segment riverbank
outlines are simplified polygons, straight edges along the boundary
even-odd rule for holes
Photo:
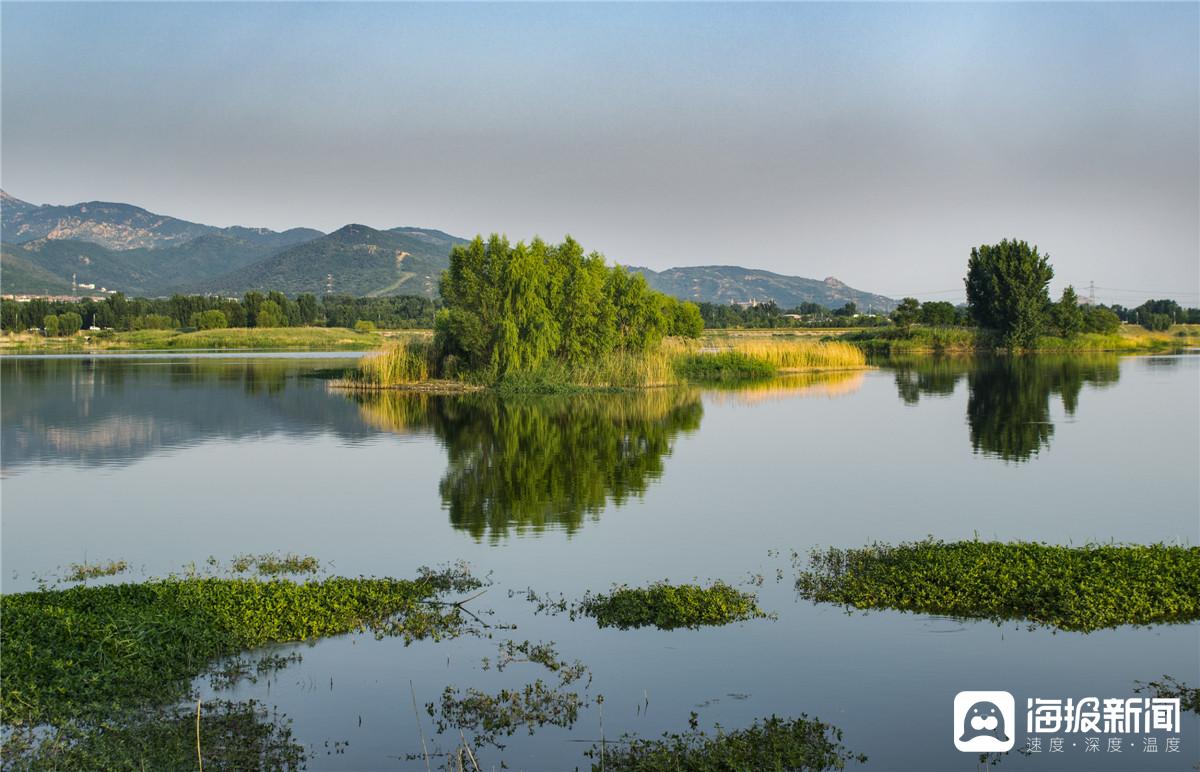
[[[874,355],[921,354],[954,354],[994,353],[1004,350],[993,336],[976,328],[915,326],[905,331],[895,327],[862,329],[840,334],[835,339],[851,343]],[[1175,325],[1166,331],[1151,331],[1136,325],[1122,325],[1115,333],[1081,333],[1072,337],[1040,336],[1036,345],[1025,353],[1154,352],[1200,345],[1200,325]]]
[[[141,350],[202,350],[225,349],[262,350],[324,350],[363,351],[381,347],[386,337],[376,332],[360,332],[344,328],[310,327],[282,327],[278,328],[231,328],[198,331],[156,330],[81,332],[67,337],[47,337],[34,333],[6,333],[0,337],[0,354],[81,353],[101,351]]]

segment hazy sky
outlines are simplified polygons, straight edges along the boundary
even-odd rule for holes
[[[38,204],[112,199],[205,223],[334,229],[346,223],[430,226],[463,235],[500,230],[515,238],[568,233],[620,263],[655,266],[732,263],[818,278],[833,275],[856,287],[895,296],[959,299],[969,247],[1015,235],[1050,252],[1057,274],[1053,288],[1095,280],[1099,299],[1130,304],[1145,290],[1195,305],[1200,299],[1200,5],[1188,4],[765,5],[18,4],[2,3],[2,137],[0,182],[7,192]]]

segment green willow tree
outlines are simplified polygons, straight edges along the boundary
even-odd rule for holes
[[[560,245],[549,244],[540,239],[513,244],[495,233],[485,242],[481,237],[452,249],[449,268],[441,277],[440,290],[444,306],[435,319],[436,350],[447,371],[460,369],[497,379],[514,373],[535,373],[550,365],[578,366],[602,358],[615,351],[646,352],[667,335],[697,336],[704,327],[697,307],[651,290],[640,274],[631,274],[618,266],[607,266],[599,253],[585,254],[582,247],[568,236]]]
[[[983,245],[972,249],[965,281],[968,306],[972,316],[979,326],[997,332],[1006,346],[1016,349],[1032,347],[1041,333],[1050,302],[1047,287],[1054,274],[1047,255],[1040,255],[1037,248],[1024,241],[1002,240],[998,245]]]

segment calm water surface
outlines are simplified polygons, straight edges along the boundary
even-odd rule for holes
[[[684,730],[693,710],[703,726],[740,727],[762,716],[812,714],[843,728],[847,748],[869,755],[868,770],[974,770],[977,759],[952,747],[951,698],[960,690],[1003,689],[1017,694],[1020,721],[1025,697],[1132,697],[1134,682],[1171,674],[1192,684],[1200,681],[1200,624],[1112,630],[1084,635],[890,612],[852,613],[795,599],[790,550],[919,539],[1021,539],[1051,542],[1200,542],[1200,356],[1100,357],[979,362],[916,360],[866,372],[783,379],[740,391],[678,391],[501,401],[487,396],[436,397],[394,394],[354,398],[331,392],[315,374],[351,359],[295,356],[10,358],[0,361],[3,591],[23,591],[69,562],[123,558],[147,577],[243,552],[289,551],[317,555],[338,574],[411,576],[417,567],[465,560],[496,583],[474,604],[519,627],[508,638],[555,641],[563,658],[585,661],[594,675],[588,694],[604,694],[604,736]],[[480,658],[496,655],[496,641],[472,638],[412,644],[367,635],[296,646],[304,658],[269,681],[235,688],[234,698],[256,697],[291,717],[296,735],[316,752],[310,769],[424,769],[404,756],[421,750],[409,683],[423,705],[449,685],[495,692],[546,675],[527,666],[483,671]],[[613,584],[716,579],[745,584],[761,573],[760,603],[779,618],[702,631],[619,631],[539,614],[516,592],[531,588],[572,598]],[[504,759],[514,770],[587,767],[583,752],[601,733],[594,706],[570,730],[549,728],[508,737],[505,752],[483,749],[485,768]],[[1051,770],[1186,769],[1199,757],[1200,721],[1185,717],[1182,754],[1085,754],[1080,746],[1052,756],[1007,755],[1000,768]],[[451,748],[458,736],[438,738],[422,709],[427,741]]]

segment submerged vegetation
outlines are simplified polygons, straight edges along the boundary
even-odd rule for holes
[[[438,703],[426,703],[426,711],[434,720],[438,735],[454,730],[470,733],[471,745],[487,744],[497,748],[504,748],[501,738],[510,736],[523,727],[531,735],[542,726],[572,727],[578,719],[579,711],[591,704],[585,693],[591,682],[590,671],[582,662],[561,660],[552,643],[535,643],[527,640],[522,642],[506,641],[500,644],[496,662],[484,658],[483,670],[503,671],[517,663],[536,664],[554,675],[553,683],[539,678],[516,689],[503,689],[493,695],[474,688],[461,690],[453,686],[446,687]],[[576,684],[582,691],[570,689]]]
[[[713,736],[695,728],[696,717],[693,713],[691,730],[685,733],[666,733],[659,739],[643,739],[628,734],[615,743],[593,745],[587,755],[593,759],[592,772],[607,770],[615,772],[740,772],[744,770],[771,770],[777,772],[813,772],[844,769],[848,763],[866,763],[866,756],[848,751],[842,744],[841,729],[804,715],[789,720],[775,716],[756,721],[747,728],[729,731],[717,726]]]
[[[264,705],[252,700],[243,702],[216,700],[202,702],[198,713],[196,705],[171,707],[152,711],[140,711],[88,725],[64,723],[44,731],[26,725],[7,731],[4,740],[5,769],[42,770],[176,770],[196,768],[199,760],[209,769],[278,772],[303,769],[308,752],[293,736],[289,720],[268,711]]]
[[[594,618],[600,627],[614,627],[625,629],[651,626],[663,630],[717,626],[768,616],[758,605],[755,594],[742,592],[719,581],[705,587],[687,584],[673,585],[664,581],[653,584],[645,588],[615,587],[609,593],[587,594],[578,605],[578,613]]]
[[[973,541],[953,543],[929,540],[892,546],[879,544],[860,549],[813,550],[808,569],[801,572],[795,585],[801,596],[817,602],[835,603],[861,609],[882,608],[987,620],[1022,620],[1063,630],[1085,632],[1118,626],[1189,622],[1200,618],[1200,548],[1162,545],[1095,545],[1067,547],[1025,542],[1007,543]]]

